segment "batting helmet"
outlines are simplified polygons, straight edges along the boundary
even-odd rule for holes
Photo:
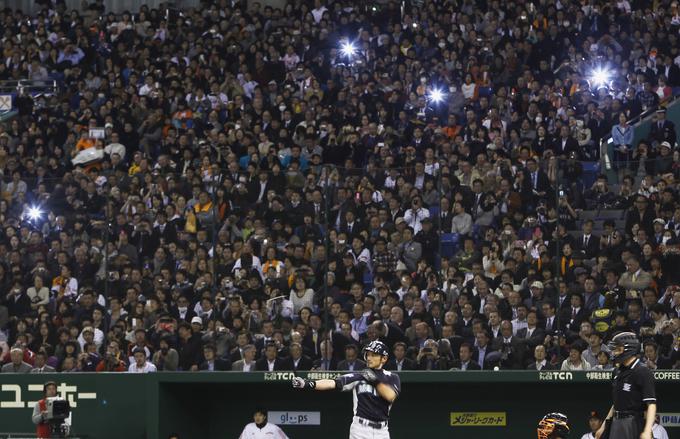
[[[570,431],[568,423],[568,419],[565,414],[557,413],[549,413],[542,418],[538,425],[537,434],[538,439],[567,439]]]
[[[629,358],[630,358],[639,354],[641,345],[640,341],[634,332],[623,332],[614,336],[608,344],[609,349],[612,353],[614,363],[621,363]],[[619,347],[623,347],[624,349],[622,353],[618,355],[613,354],[614,350]]]
[[[388,350],[385,344],[380,341],[375,340],[369,343],[363,350],[363,356],[365,361],[367,352],[372,352],[378,354],[382,356],[389,356]]]

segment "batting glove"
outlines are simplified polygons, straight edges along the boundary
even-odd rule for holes
[[[377,383],[378,379],[376,372],[369,368],[366,369],[362,370],[362,372],[361,373],[365,381],[371,384]]]
[[[294,377],[291,382],[292,383],[292,387],[298,389],[303,389],[305,388],[310,389],[314,389],[316,386],[316,382],[313,380],[309,380],[299,377]]]

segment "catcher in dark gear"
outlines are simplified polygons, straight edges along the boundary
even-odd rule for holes
[[[595,435],[597,439],[652,439],[652,429],[656,413],[656,401],[655,386],[653,374],[638,358],[641,344],[636,334],[632,332],[622,332],[614,336],[608,345],[612,353],[613,362],[617,367],[614,372],[613,385],[613,396],[614,402],[603,424]]]
[[[560,413],[549,413],[542,418],[538,425],[537,434],[538,439],[567,439],[569,435],[570,429],[567,417]]]

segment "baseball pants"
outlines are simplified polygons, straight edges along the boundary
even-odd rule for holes
[[[350,430],[349,439],[390,439],[389,430],[387,426],[380,428],[375,428],[361,424],[355,419],[350,426]]]
[[[644,427],[642,417],[628,417],[630,418],[617,419],[613,419],[612,422],[609,437],[611,439],[638,439]]]

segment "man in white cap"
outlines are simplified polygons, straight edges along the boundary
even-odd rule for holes
[[[531,295],[529,298],[525,299],[524,303],[529,310],[536,309],[540,315],[541,309],[541,304],[543,300],[544,286],[541,281],[535,281],[530,284],[530,289]]]
[[[202,331],[203,327],[203,320],[202,318],[198,316],[194,316],[191,320],[191,324],[192,332],[195,333],[199,333]]]
[[[655,120],[650,127],[649,140],[658,144],[662,142],[667,141],[674,145],[676,138],[676,133],[674,123],[666,119],[666,110],[662,108],[656,111]]]
[[[661,244],[662,244],[664,232],[665,231],[666,221],[662,218],[656,218],[653,222],[654,235],[652,239],[656,247]]]

